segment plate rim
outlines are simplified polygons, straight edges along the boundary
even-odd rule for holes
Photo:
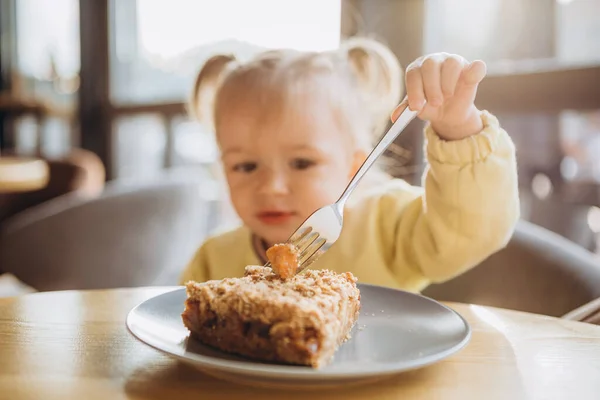
[[[462,321],[465,327],[465,334],[460,342],[449,348],[432,355],[424,357],[412,362],[396,362],[388,363],[383,367],[376,367],[369,370],[341,371],[328,371],[324,369],[315,369],[306,366],[262,363],[250,361],[249,365],[236,360],[223,359],[184,351],[182,355],[174,352],[166,346],[145,339],[138,334],[132,326],[132,320],[135,316],[136,311],[146,303],[159,297],[172,295],[176,292],[185,291],[185,286],[180,285],[172,290],[153,296],[135,305],[128,313],[125,321],[128,332],[138,341],[163,353],[201,369],[210,369],[248,376],[278,378],[290,378],[298,380],[323,379],[351,379],[390,375],[425,367],[441,361],[460,351],[470,342],[472,335],[472,329],[469,323],[460,313],[448,306],[436,300],[422,294],[369,283],[357,283],[358,287],[370,287],[380,290],[401,292],[407,295],[421,297],[426,301],[435,303],[456,316]]]

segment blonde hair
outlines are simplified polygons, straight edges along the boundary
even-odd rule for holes
[[[190,112],[197,120],[218,132],[219,121],[231,110],[239,110],[236,106],[250,104],[259,106],[259,112],[252,115],[258,122],[283,116],[301,104],[302,94],[309,104],[328,106],[336,113],[339,122],[350,132],[361,148],[369,149],[374,138],[378,138],[389,121],[389,115],[400,100],[402,90],[402,69],[396,57],[388,47],[375,40],[367,38],[350,38],[343,42],[337,50],[323,52],[302,52],[290,50],[272,50],[261,53],[245,63],[240,62],[232,55],[214,55],[201,68],[195,81],[188,106]]]

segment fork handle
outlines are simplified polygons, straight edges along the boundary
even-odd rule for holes
[[[357,171],[336,203],[341,211],[346,201],[361,179],[379,157],[399,135],[410,122],[415,118],[418,113],[417,111],[413,111],[408,108],[408,102],[406,99],[400,104],[405,107],[401,114],[377,144]]]

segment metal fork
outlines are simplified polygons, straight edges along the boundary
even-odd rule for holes
[[[409,110],[407,102],[403,101],[404,110],[386,133],[380,140],[355,174],[340,197],[335,203],[322,207],[309,216],[290,237],[287,242],[295,246],[299,251],[299,266],[297,273],[302,272],[331,247],[338,239],[342,230],[344,206],[347,200],[361,179],[378,158],[416,116],[418,112]],[[264,266],[270,267],[272,263],[268,262]]]

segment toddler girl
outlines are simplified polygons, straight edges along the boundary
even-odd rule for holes
[[[198,119],[214,128],[233,207],[243,223],[241,227],[209,238],[198,250],[183,273],[182,282],[190,280],[202,281],[243,275],[245,265],[264,265],[266,248],[284,241],[313,211],[336,200],[372,148],[374,139],[383,134],[387,118],[399,102],[402,89],[402,71],[393,53],[379,42],[356,38],[344,42],[337,51],[312,53],[287,50],[268,51],[245,63],[238,63],[233,56],[222,55],[211,58],[200,71],[192,96],[191,108]],[[478,84],[485,76],[485,65],[479,61],[470,63],[458,56],[441,53],[419,58],[407,67],[405,78],[408,105],[425,121],[427,167],[422,189],[371,171],[346,206],[342,233],[337,243],[311,266],[342,272],[351,271],[360,282],[418,291],[431,283],[447,280],[474,266],[507,243],[520,216],[514,144],[493,115],[475,108],[474,101]],[[398,117],[399,109],[392,114],[392,120]]]

